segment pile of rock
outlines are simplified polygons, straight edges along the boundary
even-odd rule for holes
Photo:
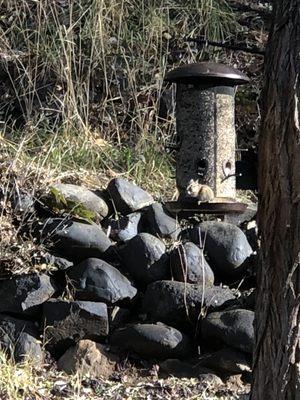
[[[253,295],[236,290],[249,268],[252,251],[244,232],[236,225],[215,220],[202,222],[195,226],[182,229],[174,216],[169,215],[162,204],[158,203],[145,191],[124,179],[116,178],[111,181],[105,191],[95,192],[72,184],[58,184],[35,205],[27,201],[28,207],[36,209],[37,219],[33,226],[35,238],[48,249],[42,262],[52,266],[49,273],[22,275],[0,282],[0,344],[18,360],[29,355],[41,363],[47,350],[57,361],[59,367],[69,373],[80,369],[95,375],[108,375],[113,373],[118,358],[127,353],[149,360],[158,360],[162,371],[195,375],[210,371],[223,375],[249,373],[253,340]],[[62,203],[66,209],[62,215]],[[222,282],[231,285],[223,287]],[[87,218],[80,216],[82,212]]]

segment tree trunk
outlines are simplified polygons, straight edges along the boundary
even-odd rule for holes
[[[258,223],[261,242],[261,257],[258,275],[258,288],[255,325],[256,345],[254,350],[252,400],[263,400],[300,399],[300,245],[300,106],[299,102],[300,84],[300,0],[275,0],[273,19],[266,56],[266,67],[265,86],[262,98],[262,120],[259,147],[259,200]]]

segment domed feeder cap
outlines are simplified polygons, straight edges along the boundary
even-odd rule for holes
[[[229,66],[223,64],[208,62],[203,62],[201,63],[196,63],[184,65],[177,68],[171,71],[166,75],[165,79],[167,82],[182,83],[188,84],[191,83],[216,84],[223,86],[232,86],[244,84],[249,82],[250,80],[245,74]]]

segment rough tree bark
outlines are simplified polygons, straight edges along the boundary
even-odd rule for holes
[[[255,329],[256,335],[256,345],[254,350],[252,400],[263,400],[300,399],[300,281],[300,111],[300,0],[275,0],[273,19],[266,56],[266,67],[265,86],[262,98],[262,119],[259,149],[259,189],[260,195],[259,202],[258,223],[261,240],[261,259],[258,276],[258,290]]]

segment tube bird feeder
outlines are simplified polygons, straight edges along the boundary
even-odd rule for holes
[[[237,85],[248,83],[249,79],[245,74],[231,67],[222,64],[207,62],[201,62],[182,66],[171,71],[166,75],[165,80],[176,84],[176,128],[179,146],[176,165],[176,183],[181,199],[187,199],[187,188],[191,181],[208,186],[212,189],[214,196],[214,202],[229,199],[235,202],[236,192],[235,157],[236,149],[235,114],[235,90]]]

